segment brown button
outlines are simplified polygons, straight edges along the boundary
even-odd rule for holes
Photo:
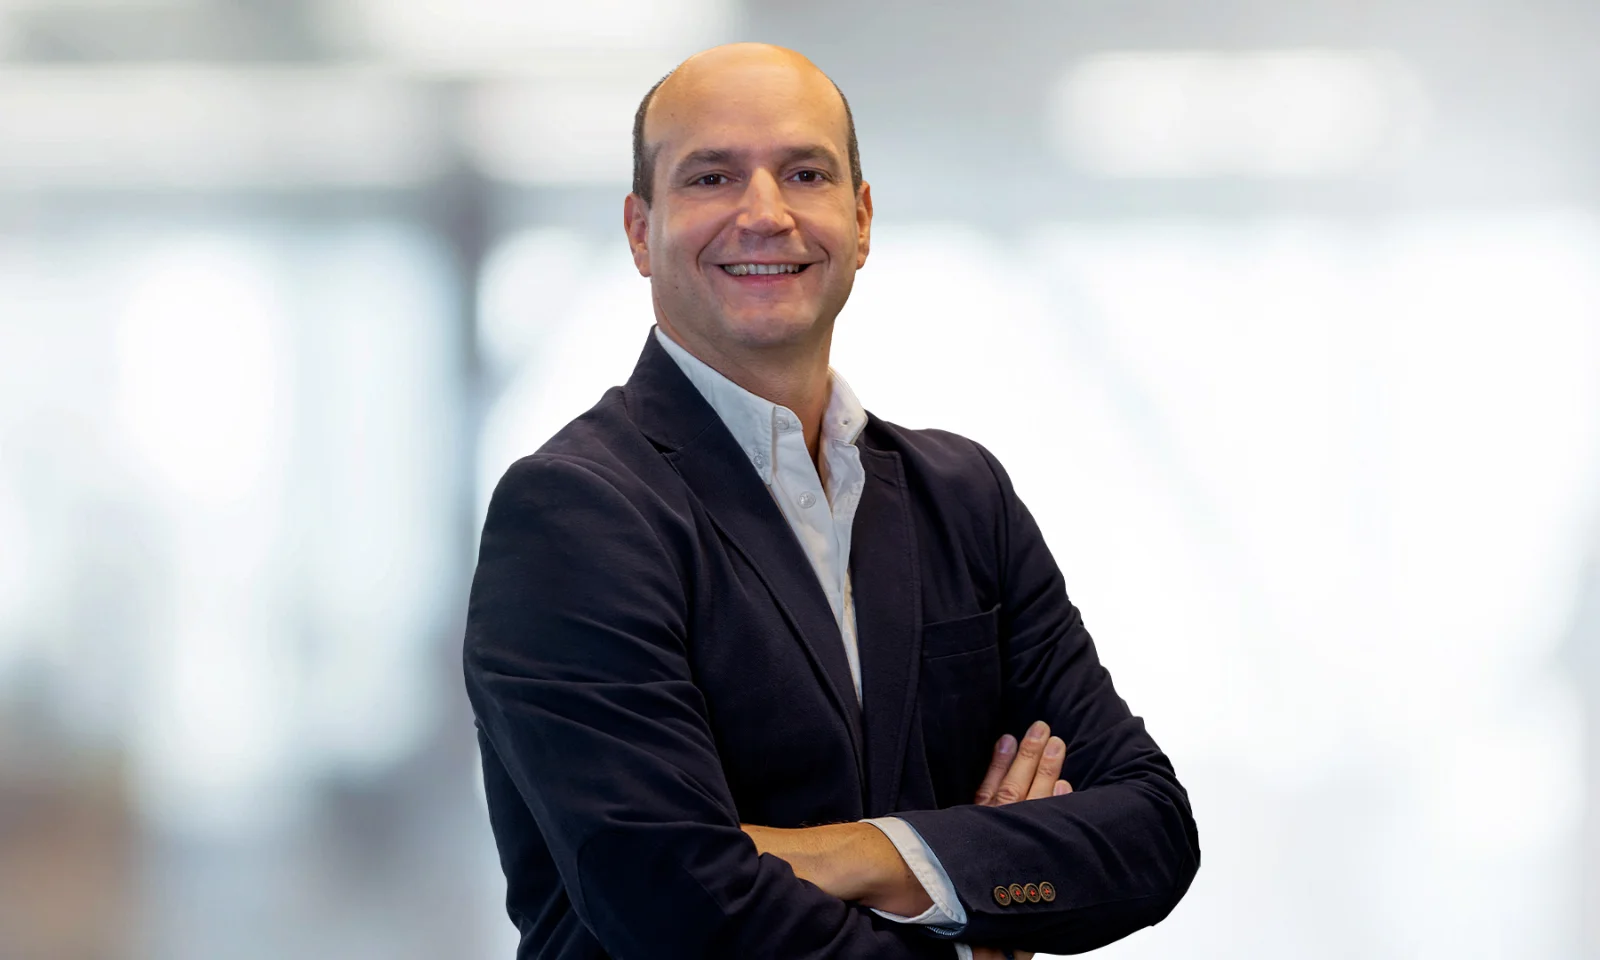
[[[1033,883],[1029,883],[1024,886],[1024,894],[1029,903],[1035,903],[1040,902],[1041,894],[1038,886]]]
[[[1038,883],[1038,890],[1040,898],[1046,902],[1051,902],[1055,899],[1056,893],[1052,883],[1047,881]]]
[[[1011,895],[1005,886],[996,886],[993,892],[994,899],[1002,906],[1008,906],[1011,902]]]
[[[1013,883],[1009,888],[1009,892],[1011,899],[1015,902],[1022,902],[1026,900],[1025,892],[1021,884]]]

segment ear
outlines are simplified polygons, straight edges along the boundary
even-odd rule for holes
[[[864,180],[856,198],[856,217],[858,232],[857,270],[864,266],[870,249],[870,236],[873,211],[870,187]]]
[[[624,226],[635,265],[641,276],[651,277],[648,243],[649,221],[649,205],[636,194],[631,193],[624,199]]]

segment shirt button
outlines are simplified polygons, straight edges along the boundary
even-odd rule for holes
[[[792,422],[786,415],[779,415],[776,422],[779,430],[786,431],[792,427]]]
[[[797,499],[799,506],[803,508],[811,508],[816,502],[816,497],[810,491],[801,493]]]
[[[755,467],[759,470],[764,470],[768,464],[768,459],[763,453],[757,453],[752,457],[752,461]]]

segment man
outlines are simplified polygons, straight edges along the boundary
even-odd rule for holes
[[[907,430],[869,415],[827,364],[834,322],[868,253],[872,209],[844,96],[803,56],[766,45],[734,44],[691,57],[648,94],[635,121],[635,187],[624,203],[624,224],[638,271],[650,279],[656,320],[632,377],[504,476],[490,501],[469,608],[464,663],[520,957],[992,957],[1090,950],[1164,918],[1187,889],[1200,861],[1196,828],[1172,766],[1114,690],[1038,530],[998,462],[976,443],[940,430]]]

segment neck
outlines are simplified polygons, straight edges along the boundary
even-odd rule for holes
[[[831,343],[831,327],[824,330],[817,340],[750,350],[729,349],[726,345],[684,334],[663,320],[658,319],[662,332],[708,366],[749,392],[793,411],[801,422],[808,451],[815,463],[818,458],[821,423],[829,399],[828,360]]]

